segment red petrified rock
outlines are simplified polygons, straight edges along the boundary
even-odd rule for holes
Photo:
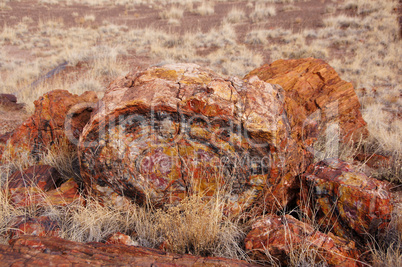
[[[45,192],[56,188],[60,184],[61,180],[61,176],[57,169],[48,165],[35,165],[30,167],[22,172],[18,171],[12,174],[8,180],[8,187],[11,191],[14,189],[22,187],[37,187]]]
[[[129,236],[118,232],[109,236],[107,240],[106,239],[106,244],[120,244],[129,246],[138,245],[138,243],[132,240],[133,239]]]
[[[252,229],[246,237],[245,242],[246,250],[252,259],[266,262],[272,259],[278,260],[280,264],[286,266],[290,264],[290,260],[291,254],[296,255],[306,254],[315,256],[315,260],[325,262],[331,266],[357,266],[358,252],[356,249],[353,241],[347,241],[330,233],[327,235],[316,230],[312,226],[302,222],[289,215],[282,216],[272,215],[266,217],[260,218],[252,225]]]
[[[202,257],[190,255],[181,255],[169,253],[154,249],[132,246],[127,246],[119,244],[85,243],[74,242],[54,237],[45,237],[23,236],[18,239],[12,240],[10,246],[0,245],[0,260],[2,264],[9,266],[63,266],[67,265],[76,266],[223,266],[257,266],[257,265],[238,260],[210,257]]]
[[[291,127],[292,137],[302,143],[305,147],[310,145],[320,136],[326,136],[325,131],[331,123],[339,126],[340,136],[340,140],[347,141],[351,139],[358,140],[362,134],[367,136],[366,124],[360,112],[360,105],[352,84],[341,80],[335,70],[322,60],[311,58],[306,59],[284,60],[278,60],[269,65],[265,65],[250,72],[246,77],[258,76],[263,81],[273,84],[278,84],[283,87],[285,94],[285,106]]]
[[[109,193],[117,193],[144,203],[147,196],[156,205],[179,201],[190,194],[199,192],[209,197],[219,191],[227,198],[229,210],[237,214],[250,205],[263,189],[279,182],[284,173],[288,173],[293,166],[289,160],[290,155],[300,163],[300,158],[293,155],[297,150],[296,144],[289,137],[289,128],[283,106],[281,89],[264,82],[255,77],[245,81],[237,80],[226,80],[211,71],[192,64],[176,64],[150,68],[142,72],[130,74],[113,82],[81,135],[79,150],[81,173],[87,189],[105,201],[110,201]]]
[[[358,153],[353,159],[361,162],[365,164],[371,168],[377,169],[389,167],[391,163],[391,162],[390,158],[382,155],[376,154],[372,154]]]
[[[70,133],[70,141],[77,143],[76,133],[81,131],[86,122],[74,122],[75,118],[78,120],[89,119],[89,116],[85,115],[92,110],[93,103],[97,101],[97,95],[93,92],[85,92],[80,96],[71,94],[65,90],[55,90],[45,94],[35,102],[35,113],[29,118],[19,127],[14,131],[7,144],[4,150],[4,154],[7,154],[8,158],[13,159],[24,153],[30,155],[39,162],[41,153],[45,152],[54,145],[59,145],[63,143],[70,143],[66,134],[66,127],[65,123],[68,112],[72,109],[77,109],[77,113],[86,113],[82,116],[78,114],[71,116],[72,120],[67,120],[72,127],[68,127],[67,132]],[[83,106],[87,106],[86,110]]]
[[[366,176],[365,174],[355,171],[351,165],[338,159],[327,159],[310,166],[306,172],[302,177],[304,181],[304,187],[302,191],[299,206],[303,208],[307,214],[315,213],[315,217],[323,228],[329,229],[337,235],[349,239],[363,238],[369,234],[374,234],[385,231],[390,221],[392,211],[391,196],[388,191],[386,183]],[[305,203],[314,203],[314,207],[306,206]]]
[[[12,189],[10,191],[10,201],[14,206],[21,207],[29,206],[33,205],[37,206],[50,205],[55,205],[64,206],[72,203],[76,201],[84,202],[80,196],[77,183],[72,179],[70,179],[57,188],[46,192],[40,188],[36,186],[30,187],[23,187]]]
[[[47,236],[53,236],[60,237],[60,227],[57,221],[52,221],[49,217],[45,216],[36,217],[32,218],[27,218],[24,216],[20,216],[15,218],[13,222],[8,225],[9,230],[10,238],[16,238],[23,235]]]

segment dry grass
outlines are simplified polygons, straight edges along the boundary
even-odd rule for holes
[[[203,1],[193,12],[202,16],[210,15],[214,14],[215,10],[214,9],[214,3],[211,1]]]
[[[275,6],[269,5],[266,4],[261,2],[257,2],[255,5],[254,11],[250,13],[250,18],[253,23],[256,23],[261,22],[268,19],[268,18],[276,15],[276,10]]]
[[[155,209],[150,206],[142,207],[135,204],[128,204],[122,207],[109,207],[101,204],[95,199],[87,198],[84,206],[79,201],[63,207],[50,205],[51,201],[47,201],[45,192],[45,204],[43,208],[30,207],[15,208],[9,201],[6,190],[0,190],[0,233],[1,243],[6,243],[8,238],[6,234],[10,229],[9,223],[17,216],[31,217],[45,215],[58,222],[61,229],[61,237],[66,239],[80,242],[105,241],[110,234],[120,232],[130,235],[137,245],[156,248],[163,246],[165,250],[177,253],[188,253],[197,255],[226,257],[240,259],[248,259],[240,244],[244,237],[243,227],[238,221],[233,221],[224,215],[225,202],[218,195],[207,200],[198,195],[194,195],[174,206],[167,207],[163,209]],[[72,163],[69,158],[61,160],[59,155],[48,153],[44,156],[44,163],[58,163],[58,168],[67,169],[61,165]],[[1,166],[2,178],[2,188],[7,188],[9,174],[16,169],[15,163]]]
[[[233,8],[232,8],[224,19],[224,22],[231,23],[233,24],[243,22],[246,18],[246,14],[244,10],[235,7]]]
[[[370,245],[371,252],[373,256],[373,266],[379,267],[380,266],[402,266],[402,207],[400,202],[399,204],[395,206],[394,214],[393,214],[391,222],[385,235],[381,237],[376,239],[372,238]]]

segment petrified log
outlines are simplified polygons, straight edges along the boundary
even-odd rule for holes
[[[147,198],[156,206],[179,201],[190,194],[199,193],[209,197],[220,191],[228,202],[228,209],[237,214],[251,204],[259,193],[266,188],[278,183],[284,174],[294,171],[303,159],[297,153],[295,142],[290,138],[289,127],[283,105],[282,88],[263,82],[256,77],[244,81],[237,79],[225,79],[213,72],[193,64],[174,64],[160,67],[153,67],[141,72],[130,74],[113,82],[110,86],[83,132],[79,143],[79,156],[81,164],[81,174],[88,190],[107,202],[111,199],[110,194],[116,192],[144,204]]]
[[[4,245],[0,245],[0,256],[1,264],[8,266],[47,266],[51,265],[60,266],[68,265],[77,266],[170,266],[243,266],[258,266],[243,261],[230,259],[210,257],[202,257],[190,255],[181,255],[169,253],[154,249],[132,246],[128,246],[119,244],[87,243],[74,242],[55,237],[23,236],[17,239],[11,240],[10,246]]]

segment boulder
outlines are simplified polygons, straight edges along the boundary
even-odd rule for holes
[[[13,239],[17,238],[23,235],[48,236],[60,237],[60,227],[57,221],[55,221],[46,216],[42,216],[30,218],[25,216],[18,216],[8,225],[9,233],[10,238]]]
[[[278,183],[284,174],[290,172],[293,167],[289,158],[296,159],[298,151],[294,141],[290,137],[289,126],[283,106],[282,89],[264,82],[255,77],[243,81],[238,79],[225,79],[210,70],[202,68],[194,64],[172,64],[150,68],[141,72],[128,74],[112,83],[82,133],[79,145],[79,157],[81,165],[81,174],[87,190],[106,202],[111,199],[110,194],[115,193],[134,199],[140,203],[145,203],[147,199],[157,206],[179,201],[192,193],[200,193],[207,197],[219,192],[223,194],[228,202],[228,212],[239,213],[251,204],[264,189]]]
[[[21,236],[20,238],[11,240],[10,246],[4,245],[0,245],[0,260],[3,265],[10,266],[69,266],[223,266],[259,266],[238,260],[213,257],[204,257],[189,255],[181,255],[169,253],[154,249],[132,246],[127,246],[119,244],[87,243],[74,242],[55,237]]]
[[[280,216],[274,215],[270,215],[258,219],[252,224],[252,229],[245,238],[245,247],[247,252],[253,260],[268,262],[273,259],[277,260],[276,264],[283,266],[289,266],[291,263],[291,256],[302,255],[308,255],[309,258],[305,259],[309,264],[323,262],[331,266],[359,266],[357,262],[358,258],[358,252],[353,241],[347,241],[330,233],[328,235],[319,231],[312,226],[302,222],[289,215]]]
[[[302,176],[303,184],[299,205],[310,218],[314,216],[318,223],[323,229],[330,230],[337,235],[347,239],[362,241],[370,234],[374,236],[378,233],[382,233],[386,230],[391,218],[392,209],[391,198],[391,194],[388,190],[388,184],[384,182],[368,177],[363,173],[356,171],[349,163],[336,159],[326,159],[310,166],[306,172]],[[306,203],[315,203],[313,208],[311,204],[306,206]]]
[[[332,138],[335,133],[340,142],[358,141],[361,137],[368,134],[365,122],[362,117],[358,98],[351,83],[343,81],[338,75],[335,70],[322,60],[311,58],[303,58],[305,59],[278,60],[269,65],[265,65],[250,72],[246,77],[258,76],[261,80],[273,84],[279,84],[285,90],[285,107],[291,128],[292,137],[306,148],[311,146],[320,137]]]
[[[89,119],[89,115],[97,98],[95,92],[86,92],[79,96],[72,94],[65,90],[55,90],[45,94],[34,102],[35,106],[34,114],[25,121],[22,125],[15,129],[11,136],[8,140],[3,153],[2,160],[8,159],[12,160],[27,154],[39,163],[41,159],[41,154],[52,148],[52,146],[59,146],[62,144],[74,144],[78,143],[78,136],[84,126]],[[72,109],[74,114],[67,116]]]
[[[83,204],[84,200],[80,195],[78,189],[78,184],[72,178],[65,182],[59,187],[55,189],[46,192],[41,188],[37,186],[15,188],[10,190],[10,203],[16,207],[23,207],[36,206],[36,207],[49,205],[56,206],[65,206],[70,204],[76,202]]]

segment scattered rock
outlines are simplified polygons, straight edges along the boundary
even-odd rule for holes
[[[68,137],[66,133],[65,123],[67,114],[70,110],[79,106],[81,107],[80,111],[85,113],[88,109],[92,110],[93,104],[97,99],[95,92],[85,92],[80,96],[72,94],[65,90],[55,90],[45,94],[35,101],[35,110],[34,114],[15,130],[9,139],[2,155],[7,154],[8,158],[15,159],[22,154],[26,154],[32,157],[39,163],[41,153],[45,152],[53,146],[57,146],[63,143],[69,144],[71,140],[75,145],[79,141],[73,138],[75,133],[81,131],[83,126],[87,122],[75,122],[73,118],[84,119],[89,119],[87,115],[79,115],[71,116],[73,122],[69,123],[72,127],[68,127],[67,132],[72,132]],[[89,107],[85,110],[83,106]],[[75,129],[74,126],[80,126]]]
[[[352,140],[358,141],[362,135],[366,136],[368,133],[360,111],[360,105],[352,84],[341,80],[335,70],[322,60],[311,58],[303,58],[305,59],[278,60],[269,65],[265,65],[250,72],[246,77],[246,79],[255,75],[265,82],[282,86],[285,92],[285,107],[291,127],[292,137],[305,147],[309,147],[321,136],[331,137],[330,125],[336,125],[335,130],[339,129],[340,133],[339,140],[345,142]]]
[[[56,188],[60,183],[62,178],[60,173],[57,170],[57,169],[48,165],[34,165],[23,171],[17,171],[11,175],[8,181],[8,189],[11,191],[17,188],[26,187],[37,187],[45,192]]]
[[[176,202],[193,193],[201,192],[208,196],[229,187],[231,192],[226,195],[229,202],[228,209],[233,213],[238,213],[248,207],[265,188],[278,183],[284,173],[288,173],[292,166],[290,158],[297,158],[297,148],[295,142],[289,138],[289,127],[283,107],[281,87],[275,87],[254,77],[246,81],[240,81],[238,86],[230,80],[226,80],[211,71],[194,64],[174,64],[160,67],[153,67],[138,73],[131,73],[111,84],[99,106],[84,129],[79,143],[79,155],[81,163],[81,174],[88,190],[104,201],[110,201],[109,193],[117,193],[144,203],[147,196],[156,206]]]
[[[43,216],[31,218],[27,218],[26,216],[19,216],[14,219],[12,223],[8,225],[10,238],[13,239],[17,238],[23,235],[45,236],[49,236],[60,237],[60,227],[57,221],[51,220],[48,216]]]
[[[17,102],[17,97],[15,95],[9,94],[0,94],[0,104],[4,105],[11,104],[16,104]]]
[[[64,265],[83,266],[141,266],[226,266],[257,266],[257,265],[238,260],[210,257],[202,257],[190,255],[181,255],[169,253],[154,249],[132,246],[127,246],[119,244],[87,243],[74,242],[55,237],[20,236],[22,237],[10,241],[10,246],[0,245],[0,257],[2,264],[9,266],[47,266],[51,265],[60,266]]]
[[[331,232],[327,235],[320,232],[312,226],[302,222],[289,215],[280,216],[274,215],[269,215],[259,219],[252,225],[252,229],[245,238],[245,247],[247,252],[254,260],[268,262],[272,259],[276,259],[280,265],[287,266],[290,264],[290,258],[293,252],[293,256],[300,255],[309,251],[310,260],[316,260],[318,263],[323,261],[331,266],[357,266],[358,252],[353,241],[350,242],[335,236]],[[310,253],[313,251],[316,252],[316,255]]]
[[[138,246],[138,243],[132,240],[133,239],[129,236],[118,232],[113,234],[107,239],[106,244],[120,244],[130,246]]]
[[[384,182],[368,177],[364,174],[357,171],[348,163],[337,159],[327,159],[310,166],[306,172],[302,177],[304,185],[301,194],[299,205],[310,217],[313,212],[318,223],[324,229],[331,229],[332,232],[341,237],[353,240],[359,240],[367,238],[367,234],[374,235],[385,231],[390,221],[392,212],[391,195],[388,189],[388,184]],[[316,205],[312,208],[310,205]],[[305,203],[313,203],[308,205]]]
[[[13,205],[17,207],[40,206],[48,205],[55,206],[63,206],[68,205],[74,202],[78,202],[83,203],[83,199],[80,196],[77,183],[71,178],[56,189],[45,192],[40,188],[36,186],[28,187],[21,187],[10,190],[10,201]]]

